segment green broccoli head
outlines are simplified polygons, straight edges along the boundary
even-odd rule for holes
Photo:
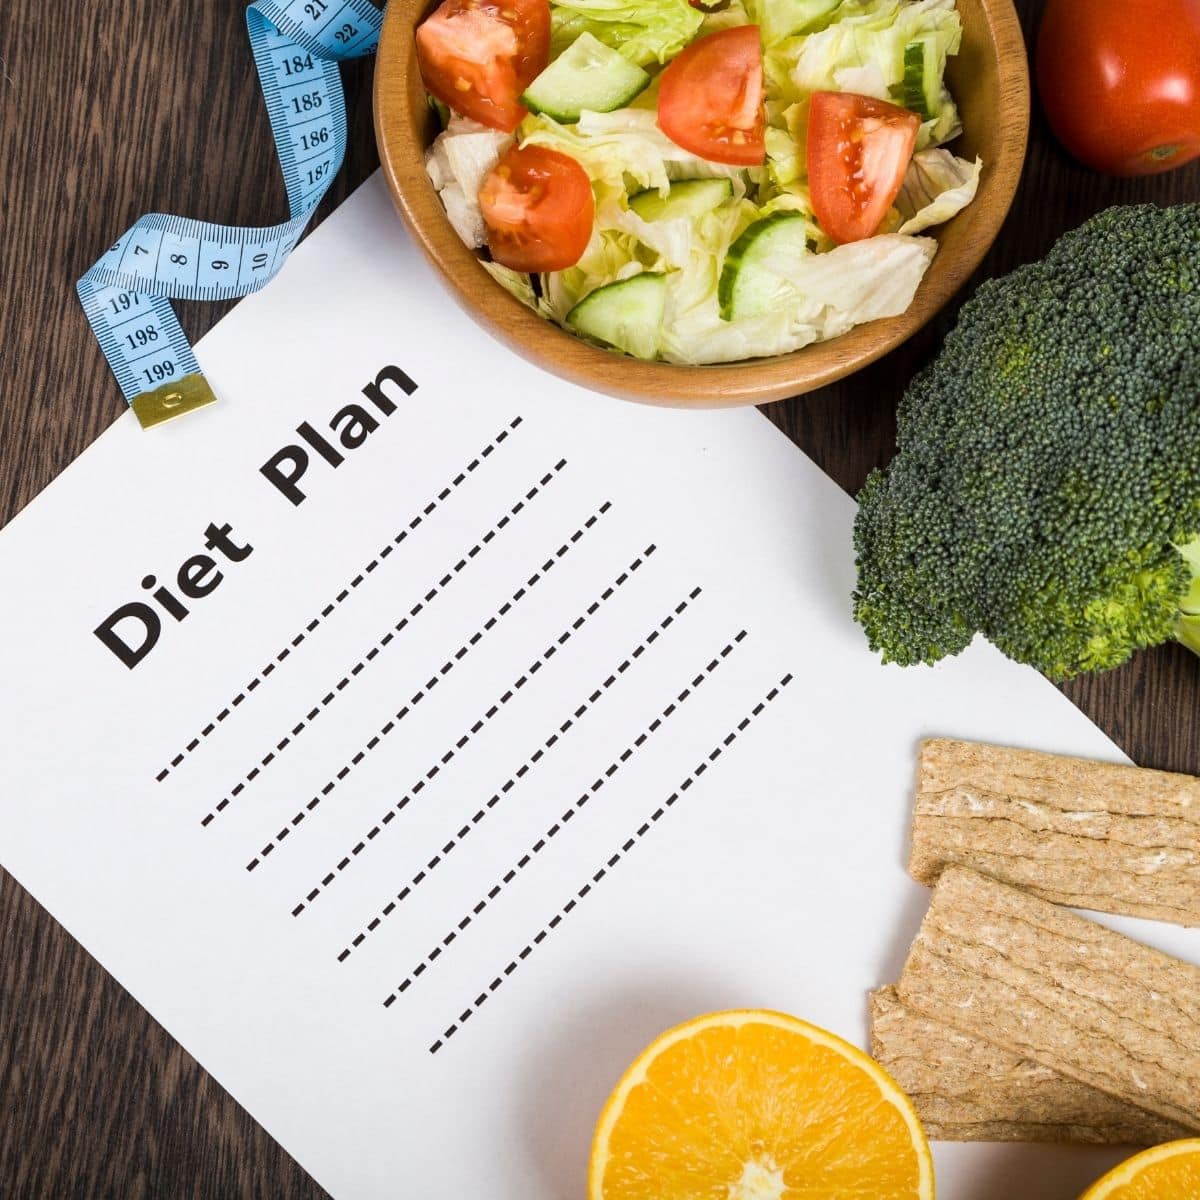
[[[1163,208],[1148,205],[1109,209],[1060,239],[1045,259],[982,286],[961,313],[938,358],[912,382],[899,407],[898,453],[886,471],[873,473],[862,490],[855,530],[858,572],[854,614],[883,660],[911,666],[959,653],[980,631],[1006,654],[1057,679],[1121,665],[1135,650],[1176,638],[1200,652],[1200,224],[1200,204]]]

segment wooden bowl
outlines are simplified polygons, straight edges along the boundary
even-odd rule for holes
[[[952,148],[963,158],[983,157],[984,167],[977,195],[971,206],[934,232],[941,245],[911,305],[902,315],[861,325],[836,338],[785,355],[721,365],[687,366],[641,361],[588,344],[531,311],[491,279],[451,227],[424,169],[424,153],[436,131],[416,65],[413,30],[430,0],[391,0],[387,7],[375,75],[375,123],[381,161],[395,204],[415,239],[466,311],[519,353],[547,369],[584,386],[632,400],[660,405],[707,407],[758,404],[804,393],[835,381],[881,357],[923,326],[970,276],[994,240],[1011,204],[1024,160],[1029,118],[1029,82],[1025,46],[1012,0],[957,0],[964,30],[960,54],[951,59],[946,78],[960,108],[964,132]]]

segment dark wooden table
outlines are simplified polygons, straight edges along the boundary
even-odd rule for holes
[[[242,0],[112,0],[50,5],[34,0],[7,0],[0,8],[0,389],[0,524],[4,524],[125,409],[74,296],[74,282],[110,241],[144,211],[159,210],[243,225],[282,219],[286,203],[244,30]],[[0,1195],[8,1197],[324,1196],[323,1192],[148,1014],[105,973],[12,878],[0,871]],[[853,491],[892,451],[895,404],[909,376],[928,358],[953,318],[952,311],[907,346],[843,384],[766,410],[839,484]],[[1179,649],[1149,652],[1127,668],[1068,687],[1067,694],[1141,764],[1200,772],[1200,663]],[[1059,233],[1112,203],[1200,199],[1200,166],[1148,181],[1104,180],[1070,163],[1035,115],[1028,166],[1014,210],[979,277],[1042,255]],[[318,213],[319,221],[376,167],[370,108],[372,65],[360,61],[344,69],[351,134],[347,164]],[[229,308],[229,304],[182,304],[184,327],[197,338]],[[1033,32],[1041,0],[1019,0],[1028,37]]]

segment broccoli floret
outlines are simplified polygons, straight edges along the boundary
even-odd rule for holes
[[[1118,666],[1136,650],[1175,638],[1200,654],[1200,203],[1164,208],[1149,205],[1111,208],[1060,239],[1045,259],[983,285],[963,309],[938,358],[913,380],[898,409],[898,454],[885,471],[872,473],[861,493],[855,532],[858,574],[854,613],[885,662],[930,663],[962,651],[979,631],[1006,654],[1057,679]]]

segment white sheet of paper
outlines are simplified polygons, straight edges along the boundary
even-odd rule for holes
[[[903,872],[915,741],[939,733],[1118,759],[1117,749],[1046,682],[981,645],[937,670],[882,669],[850,619],[852,502],[755,411],[684,414],[629,406],[573,388],[516,359],[457,310],[406,238],[376,177],[301,247],[275,285],[244,302],[201,343],[199,357],[223,403],[146,434],[125,415],[0,535],[4,755],[0,756],[0,852],[5,866],[336,1196],[554,1200],[581,1194],[592,1123],[623,1066],[662,1028],[701,1012],[735,1005],[783,1008],[865,1043],[865,991],[895,978],[928,895]],[[1048,1147],[938,1146],[939,1192],[959,1200],[1071,1197],[1120,1153]],[[132,669],[92,633],[117,607],[137,600],[158,613],[159,640]],[[308,450],[296,505],[259,470],[288,445]],[[1200,934],[1134,921],[1109,923],[1200,962]],[[329,422],[356,401],[379,425],[357,448],[341,446]],[[411,397],[384,381],[396,411],[386,417],[362,392],[392,365],[418,385]],[[178,621],[140,583],[151,573],[186,611]],[[336,468],[296,433],[303,421],[338,449]],[[176,577],[186,559],[205,552],[188,570],[210,594],[189,600]],[[135,648],[147,626],[130,618],[116,626]]]

